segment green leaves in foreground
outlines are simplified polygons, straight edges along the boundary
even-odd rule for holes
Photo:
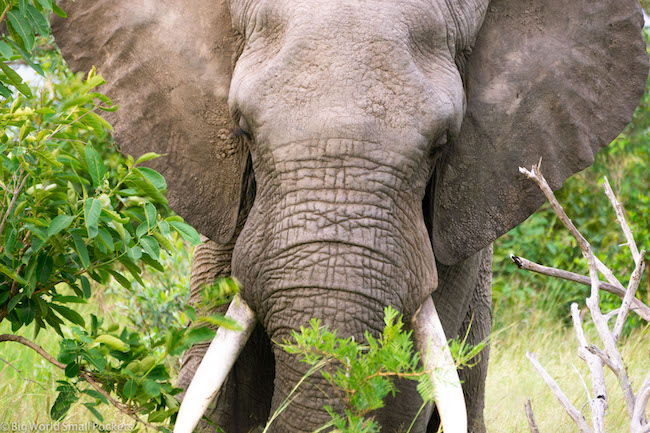
[[[312,319],[309,328],[301,327],[301,333],[293,332],[294,343],[285,341],[283,347],[288,353],[300,355],[304,362],[313,365],[325,361],[325,367],[321,370],[323,376],[330,384],[334,390],[333,395],[344,395],[345,409],[344,415],[335,413],[331,407],[326,407],[332,418],[330,425],[342,432],[351,433],[362,433],[379,432],[379,427],[373,419],[364,417],[370,412],[383,407],[383,400],[388,394],[395,395],[397,390],[394,381],[395,377],[418,381],[422,385],[417,387],[425,403],[433,400],[433,388],[428,374],[420,365],[420,355],[414,352],[410,337],[412,333],[403,330],[402,317],[391,307],[385,307],[385,327],[383,333],[377,340],[368,332],[364,333],[367,344],[358,343],[351,338],[341,339],[336,337],[336,331],[330,331],[326,325],[321,328],[319,319]]]
[[[98,407],[101,403],[108,404],[107,396],[97,391],[91,383],[100,384],[104,392],[117,402],[117,407],[123,411],[127,410],[139,416],[145,416],[148,423],[163,423],[173,419],[180,405],[174,396],[181,391],[172,385],[169,367],[171,358],[178,356],[194,344],[213,340],[216,331],[203,324],[213,321],[197,319],[194,307],[187,307],[185,314],[198,324],[190,327],[181,322],[169,327],[160,335],[149,333],[145,339],[142,332],[133,332],[117,325],[103,326],[103,320],[92,314],[89,326],[80,325],[71,327],[72,337],[61,340],[58,361],[65,364],[66,381],[59,381],[58,396],[50,412],[53,419],[58,420],[66,415],[72,404],[82,399],[84,405],[97,419],[102,420]],[[229,302],[240,287],[235,279],[225,278],[205,287],[202,294],[203,301],[197,306],[210,308]],[[237,324],[225,320],[222,325],[234,330]],[[222,315],[205,316],[218,322]],[[167,427],[157,426],[163,431],[168,431]]]

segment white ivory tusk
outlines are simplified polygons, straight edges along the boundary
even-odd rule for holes
[[[236,331],[230,330],[220,327],[195,373],[182,402],[174,428],[174,433],[192,433],[194,429],[202,417],[211,401],[215,397],[249,338],[254,328],[256,321],[254,311],[236,294],[226,313],[226,317],[233,319],[241,326],[242,330]]]
[[[435,401],[445,433],[467,433],[467,412],[463,393],[455,365],[438,315],[431,297],[428,297],[412,318],[412,327],[416,347],[421,353],[426,369],[431,371],[430,376],[434,386]]]

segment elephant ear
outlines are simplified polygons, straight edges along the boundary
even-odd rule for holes
[[[430,209],[432,242],[437,259],[446,264],[456,263],[484,247],[530,216],[545,200],[535,184],[519,173],[518,166],[530,168],[542,158],[542,171],[552,187],[557,190],[568,177],[592,164],[597,151],[612,141],[629,122],[644,90],[648,69],[645,40],[642,35],[643,17],[637,0],[492,0],[465,69],[467,108],[460,134],[442,156],[436,168],[433,188],[426,208]]]
[[[79,0],[75,2],[67,0],[59,3],[68,15],[68,19],[54,18],[53,33],[69,66],[76,71],[87,71],[94,65],[108,83],[101,90],[121,107],[115,113],[106,114],[115,129],[115,137],[123,152],[137,157],[149,151],[166,155],[150,162],[150,166],[163,174],[168,183],[168,196],[171,207],[199,231],[218,243],[231,240],[236,225],[247,153],[233,135],[233,126],[227,103],[232,69],[232,59],[236,46],[227,0],[196,0],[189,2],[178,0]]]

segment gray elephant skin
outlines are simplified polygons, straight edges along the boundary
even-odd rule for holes
[[[383,328],[383,308],[392,304],[409,322],[423,302],[432,296],[448,339],[468,333],[472,344],[490,335],[491,242],[527,218],[543,203],[543,195],[517,171],[543,160],[542,169],[554,190],[575,173],[592,164],[595,153],[614,139],[629,121],[644,90],[648,69],[641,8],[636,0],[388,0],[65,0],[60,4],[70,17],[53,21],[54,34],[70,67],[79,72],[95,67],[108,83],[103,90],[122,107],[109,117],[122,150],[135,156],[151,151],[168,155],[150,163],[167,178],[170,206],[210,240],[198,249],[192,277],[193,297],[201,284],[231,272],[244,284],[240,295],[255,313],[258,324],[207,415],[227,433],[248,432],[264,424],[308,368],[274,344],[315,317],[341,334],[362,340],[366,330],[377,336]],[[271,427],[272,432],[310,432],[329,420],[323,405],[342,406],[317,374],[302,384],[302,391]],[[422,403],[411,383],[400,383],[400,393],[374,415],[385,432],[405,431]],[[487,349],[475,367],[461,370],[470,431],[483,432],[484,385],[487,368]],[[179,384],[186,388],[206,347],[195,347],[185,356]],[[412,432],[437,432],[439,417],[430,406],[419,417]],[[198,426],[203,431],[215,431],[208,423]]]

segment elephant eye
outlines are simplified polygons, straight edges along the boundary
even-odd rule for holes
[[[234,133],[233,133],[235,137],[239,137],[243,136],[252,141],[252,134],[250,133],[250,129],[248,123],[243,116],[240,116],[239,125],[239,127],[235,129]]]
[[[449,139],[449,133],[450,132],[446,131],[444,133],[440,135],[434,146],[434,148],[439,148],[447,144]]]

